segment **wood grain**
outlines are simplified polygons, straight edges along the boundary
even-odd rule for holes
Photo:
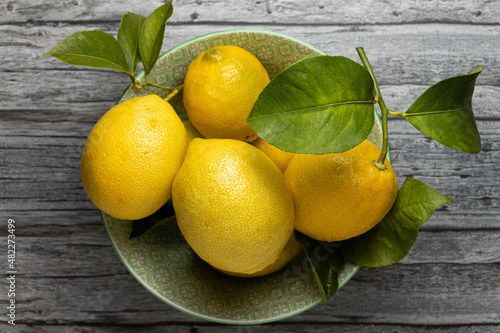
[[[412,265],[397,264],[390,267],[375,269],[363,269],[343,288],[332,298],[324,309],[319,305],[300,315],[283,320],[279,324],[294,323],[322,323],[343,324],[360,322],[365,325],[369,324],[416,325],[444,325],[497,324],[499,319],[497,300],[499,296],[498,288],[500,272],[498,265],[484,264],[452,265],[454,264]],[[24,289],[19,299],[19,311],[26,316],[25,324],[34,325],[45,323],[62,325],[70,323],[85,323],[97,326],[104,326],[111,323],[122,325],[133,325],[138,322],[154,325],[170,323],[207,323],[202,320],[193,318],[168,306],[148,293],[141,285],[122,269],[113,267],[105,275],[38,277],[28,284],[24,284],[26,280],[23,276],[19,277],[19,283]],[[131,316],[131,303],[136,310]]]
[[[500,22],[499,17],[495,14],[500,11],[500,5],[495,1],[429,1],[421,0],[409,2],[392,0],[388,1],[376,1],[364,0],[355,2],[344,0],[334,2],[322,0],[312,2],[285,0],[235,0],[228,2],[209,0],[189,0],[185,1],[173,1],[175,14],[169,22],[182,23],[213,22],[229,22],[266,23],[275,25],[336,24],[396,24],[444,22],[487,24],[496,24]],[[110,20],[119,21],[124,13],[122,2],[117,0],[99,2],[93,1],[74,1],[70,0],[37,2],[27,0],[5,1],[0,6],[0,12],[3,13],[2,21],[7,23],[75,21],[105,21]],[[146,16],[165,1],[148,0],[128,3],[126,10]]]
[[[357,61],[358,57],[355,48],[363,45],[372,64],[380,84],[431,84],[447,77],[446,74],[458,75],[465,74],[479,64],[492,69],[498,66],[495,44],[499,37],[499,31],[494,26],[484,25],[469,25],[449,23],[443,24],[431,24],[411,24],[402,29],[397,25],[370,25],[366,26],[346,25],[314,25],[306,28],[299,26],[285,26],[251,25],[256,29],[267,29],[286,34],[303,40],[328,54],[345,56]],[[84,25],[80,23],[75,24],[59,23],[55,25],[30,25],[21,29],[17,26],[8,24],[0,25],[0,37],[8,43],[5,47],[0,44],[1,49],[7,56],[0,66],[0,70],[9,72],[26,71],[36,65],[36,69],[77,69],[50,57],[41,57],[46,52],[71,33],[82,30],[102,30],[115,36],[120,22],[92,22]],[[163,52],[187,40],[205,33],[230,29],[249,28],[245,23],[225,24],[167,25]],[[480,77],[479,83],[483,85],[498,85],[500,78],[491,71],[486,70]]]
[[[137,332],[141,333],[145,332],[194,333],[224,333],[228,332],[245,333],[260,333],[281,332],[300,333],[305,332],[304,326],[295,324],[248,326],[238,326],[204,325],[200,323],[192,325],[182,324],[161,324],[138,327],[134,325],[124,326],[108,326],[60,325],[26,325],[18,326],[11,332],[36,333],[57,333],[80,332],[110,333],[117,332]],[[307,328],[308,332],[322,333],[331,332],[357,333],[374,332],[411,333],[424,333],[445,332],[442,327],[438,327],[419,325],[402,325],[354,324],[308,323]],[[457,333],[469,333],[472,328],[475,333],[488,333],[495,332],[500,327],[497,325],[472,325],[460,325],[452,326],[446,331]]]
[[[477,155],[471,155],[451,150],[429,139],[412,127],[404,120],[390,121],[391,156],[401,185],[407,176],[421,179],[453,199],[454,203],[441,208],[424,228],[441,229],[464,229],[499,228],[498,217],[500,213],[499,197],[500,189],[498,177],[500,166],[497,162],[500,158],[500,148],[498,135],[500,122],[478,121],[484,147],[484,151]],[[79,172],[80,154],[87,135],[93,125],[93,121],[83,123],[78,116],[75,120],[72,112],[68,117],[72,120],[55,122],[39,120],[29,121],[23,119],[17,120],[17,116],[24,118],[29,113],[23,112],[12,112],[8,115],[14,118],[2,121],[0,128],[3,132],[2,141],[8,147],[0,148],[0,158],[5,161],[0,167],[2,173],[4,190],[1,198],[5,203],[5,210],[13,213],[25,211],[28,202],[31,210],[36,210],[40,214],[56,210],[92,210],[93,206],[87,198],[80,183]],[[40,219],[32,220],[28,214],[25,224],[51,224],[56,223],[68,224],[66,215],[45,219],[42,214]],[[89,215],[90,211],[84,211],[85,218]],[[94,122],[101,115],[94,115]],[[92,119],[88,114],[87,120]]]
[[[287,34],[303,40],[331,55],[341,55],[359,61],[354,47],[363,46],[373,67],[386,102],[393,111],[404,111],[431,84],[448,77],[465,74],[479,64],[486,68],[477,81],[473,104],[482,141],[482,151],[476,156],[454,151],[427,138],[402,119],[394,118],[389,121],[391,157],[401,185],[407,176],[421,179],[453,199],[455,203],[443,205],[422,228],[415,246],[403,261],[390,267],[361,270],[323,309],[319,306],[297,316],[275,323],[256,326],[225,326],[194,318],[172,308],[151,295],[129,274],[115,253],[106,235],[98,213],[83,191],[79,176],[80,154],[89,131],[102,114],[112,107],[130,81],[123,73],[70,66],[43,54],[74,31],[98,29],[116,35],[122,15],[127,11],[147,15],[165,1],[154,0],[110,1],[7,0],[0,2],[0,160],[0,244],[5,244],[7,218],[14,218],[18,226],[18,318],[15,326],[6,326],[7,316],[0,317],[0,331],[15,332],[255,332],[500,332],[500,143],[500,77],[498,73],[500,54],[500,1],[437,0],[399,1],[349,1],[237,0],[229,2],[213,0],[174,0],[174,14],[167,26],[163,52],[187,40],[208,32],[237,28],[265,29]],[[0,293],[0,304],[6,304],[7,293]]]

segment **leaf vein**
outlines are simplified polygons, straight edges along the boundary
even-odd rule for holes
[[[436,114],[446,113],[459,112],[467,111],[472,107],[471,103],[470,105],[466,105],[465,107],[455,109],[443,110],[436,110],[424,112],[409,113],[405,113],[404,115],[405,117],[416,116],[422,116]]]
[[[346,105],[369,104],[373,105],[375,101],[371,101],[348,101],[337,103],[333,103],[325,104],[318,106],[310,107],[284,111],[286,112],[276,113],[262,114],[257,116],[253,116],[252,119],[271,117],[277,116],[294,114],[299,113],[305,113],[322,112],[328,109],[342,106]]]
[[[100,57],[87,55],[83,55],[71,53],[57,52],[58,53],[53,53],[49,54],[52,56],[57,55],[69,56],[81,58],[85,59],[86,58],[96,59],[102,61],[106,63],[111,64],[116,66],[116,68],[119,68],[125,72],[127,72],[127,70],[125,69],[120,65],[116,63]],[[99,67],[89,65],[85,65],[87,66],[97,68],[101,68]]]

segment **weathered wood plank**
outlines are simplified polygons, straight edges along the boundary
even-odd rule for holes
[[[16,119],[34,121],[50,121],[56,123],[67,120],[80,121],[85,125],[97,121],[99,116],[114,105],[130,82],[126,76],[106,71],[77,71],[65,70],[63,71],[41,71],[37,73],[16,73],[17,81],[9,80],[9,90],[0,87],[0,91],[6,99],[0,100],[0,120],[5,121]],[[404,111],[434,82],[427,85],[381,85],[381,91],[389,108],[395,111]],[[500,97],[500,86],[493,86],[477,85],[473,97],[473,107],[477,119],[483,119],[500,120],[500,114],[497,109],[496,104]],[[37,79],[29,91],[22,89],[28,79]],[[11,126],[8,131],[12,133],[17,129]],[[5,129],[6,125],[0,124],[0,128]],[[41,126],[32,123],[33,128]]]
[[[424,181],[455,200],[453,204],[445,206],[447,210],[437,213],[430,223],[423,228],[449,229],[478,228],[499,228],[500,204],[499,181],[500,167],[497,162],[499,158],[498,122],[480,121],[479,125],[483,138],[485,150],[476,156],[454,151],[434,142],[429,141],[404,121],[390,122],[391,138],[391,149],[393,164],[402,184],[405,177],[412,176]],[[0,182],[3,190],[0,202],[5,211],[26,218],[26,223],[73,223],[64,216],[55,213],[51,217],[50,212],[71,209],[82,210],[85,218],[91,216],[94,208],[86,196],[80,183],[78,164],[81,151],[86,136],[92,125],[88,124],[75,138],[69,134],[78,128],[78,121],[65,130],[64,126],[38,122],[41,128],[31,129],[27,126],[5,126],[15,128],[15,132],[24,127],[27,136],[14,136],[7,130],[2,139],[3,146],[0,150],[0,156],[3,162],[0,168],[3,178]],[[36,220],[31,219],[34,210],[39,210],[47,215],[37,216]],[[77,219],[82,220],[82,216],[74,214]]]
[[[45,130],[43,122],[62,123],[69,122],[63,126],[74,126],[77,135],[85,131],[88,126],[96,122],[102,114],[112,107],[130,82],[127,77],[115,73],[94,71],[89,73],[66,71],[48,71],[41,74],[39,83],[31,86],[31,91],[23,90],[24,82],[11,82],[11,88],[2,95],[7,99],[0,100],[0,130],[7,131],[12,136],[20,133],[13,123],[8,124],[2,122],[24,120],[31,122],[30,126],[33,130],[37,128]],[[382,84],[381,91],[390,110],[404,112],[424,91],[429,86],[403,85],[399,86],[393,85],[386,86]],[[473,97],[473,108],[477,119],[500,120],[500,114],[497,109],[497,102],[500,98],[500,87],[477,85]],[[15,74],[23,80],[37,75],[27,74]],[[78,122],[83,125],[70,124],[71,121]],[[65,86],[60,82],[65,77]]]
[[[33,225],[44,226],[55,226],[61,230],[65,230],[64,232],[70,233],[73,227],[77,228],[78,224],[87,226],[92,225],[98,228],[102,228],[102,223],[99,212],[86,196],[77,208],[75,203],[73,208],[65,209],[44,209],[31,208],[31,200],[24,200],[25,205],[17,204],[21,208],[18,210],[6,208],[11,205],[4,200],[1,205],[3,216],[13,219],[20,222],[21,228],[25,228],[30,231]]]
[[[189,325],[182,323],[173,325],[169,324],[117,326],[104,325],[100,326],[76,325],[33,325],[17,324],[9,332],[15,333],[19,332],[26,333],[63,333],[74,332],[111,333],[115,332],[119,333],[126,332],[142,333],[153,332],[184,333],[270,333],[281,332],[299,333],[310,332],[321,333],[332,332],[355,333],[374,333],[378,332],[407,333],[438,333],[442,332],[451,333],[468,333],[472,332],[479,333],[489,333],[500,330],[500,326],[495,324],[489,325],[444,325],[440,326],[408,325],[360,324],[317,323],[295,324],[285,324],[275,323],[258,325],[240,326],[204,323],[200,323]]]
[[[411,265],[398,264],[389,267],[376,269],[363,269],[330,300],[323,310],[321,305],[294,317],[281,321],[280,324],[293,323],[323,323],[369,325],[456,325],[498,325],[500,297],[500,266],[495,264],[453,265],[445,264]],[[172,308],[150,294],[129,274],[116,273],[112,275],[71,278],[67,277],[41,277],[34,279],[27,276],[19,276],[19,292],[18,302],[19,324],[38,325],[44,324],[57,325],[85,324],[94,326],[139,324],[158,325],[192,323],[207,323],[202,320],[191,317]],[[0,295],[0,301],[4,301],[4,295]]]
[[[121,17],[127,10],[147,15],[164,0],[128,1],[126,9],[119,0],[101,1],[8,0],[0,3],[0,80],[0,153],[0,207],[3,217],[15,218],[18,223],[19,248],[18,319],[16,327],[5,326],[6,315],[0,319],[9,332],[143,332],[157,331],[180,332],[332,332],[500,332],[500,165],[500,117],[496,107],[500,96],[500,77],[496,72],[500,55],[499,43],[500,2],[455,0],[435,1],[329,1],[302,2],[290,0],[237,0],[229,2],[210,0],[176,0],[174,14],[167,28],[163,51],[206,32],[235,28],[272,29],[304,40],[332,55],[343,55],[356,60],[355,46],[363,45],[373,66],[388,106],[402,112],[429,85],[447,77],[466,73],[479,64],[486,68],[479,78],[473,101],[484,149],[478,156],[454,152],[426,138],[403,120],[392,120],[389,125],[392,157],[400,180],[413,175],[456,200],[453,204],[442,206],[424,226],[412,251],[401,263],[381,269],[363,269],[322,309],[318,307],[285,321],[266,325],[242,327],[218,325],[190,317],[168,306],[150,294],[127,272],[110,245],[96,209],[88,199],[79,181],[79,156],[89,130],[101,115],[112,106],[128,83],[128,78],[121,73],[72,67],[42,54],[74,31],[96,29],[116,34]],[[0,303],[5,305],[7,295],[0,292]],[[5,229],[0,227],[0,239],[5,239]]]
[[[93,125],[92,121],[97,121],[101,111],[95,110],[84,114],[89,122],[83,122],[77,112],[61,113],[62,118],[54,122],[45,120],[42,112],[42,118],[38,120],[38,112],[7,112],[10,119],[0,122],[0,167],[2,192],[0,196],[0,204],[5,212],[23,219],[27,225],[40,224],[52,224],[71,225],[73,220],[80,221],[96,221],[97,212],[83,190],[80,182],[79,167],[80,156],[85,139]],[[401,185],[405,178],[411,176],[422,180],[453,199],[455,203],[442,207],[423,228],[437,230],[500,228],[500,166],[498,162],[500,158],[500,121],[478,121],[484,149],[480,154],[474,155],[454,151],[428,139],[402,119],[389,122],[391,157]]]
[[[439,216],[439,222],[426,224],[423,228],[468,228],[480,225],[484,228],[496,228],[500,225],[499,212],[500,185],[499,181],[500,169],[496,161],[500,158],[494,151],[500,147],[500,142],[498,136],[500,132],[500,126],[498,122],[485,121],[478,122],[479,130],[482,135],[483,151],[476,155],[472,155],[452,150],[428,138],[413,128],[406,121],[402,120],[389,123],[390,143],[391,155],[396,172],[400,181],[406,177],[414,177],[424,181],[454,200],[453,204],[445,205],[445,210]],[[477,224],[479,215],[482,221]]]
[[[470,2],[465,0],[453,1],[373,1],[366,0],[354,2],[345,0],[333,2],[325,0],[310,2],[287,0],[240,0],[227,2],[208,0],[191,0],[187,1],[174,1],[174,14],[170,21],[175,23],[196,22],[239,22],[277,24],[350,24],[354,23],[371,24],[389,23],[393,24],[431,22],[454,22],[474,24],[495,24],[500,22],[496,13],[500,13],[500,5],[495,1]],[[147,16],[164,1],[152,0],[127,3],[126,7],[119,0],[103,1],[74,1],[68,0],[35,2],[27,0],[17,0],[0,3],[0,23],[6,23],[38,21],[119,21],[126,10]]]
[[[447,332],[464,333],[473,331],[477,333],[490,332],[500,326],[496,325],[483,326],[477,325],[466,325],[462,326],[456,325],[444,325],[440,327],[403,325],[386,325],[382,324],[378,325],[338,324],[325,324],[309,323],[304,325],[288,324],[278,326],[274,325],[267,325],[246,327],[216,326],[204,326],[194,325],[194,327],[199,333],[232,332],[242,333],[275,332],[286,332],[295,333],[312,332],[319,333],[334,332],[355,333],[372,332],[370,333],[380,332],[403,333],[409,333],[428,332],[432,333],[437,332]]]
[[[47,120],[55,123],[59,122],[58,111],[74,114],[82,122],[95,122],[97,119],[88,119],[89,113],[100,111],[101,114],[113,106],[131,81],[126,75],[108,71],[82,70],[29,71],[7,74],[6,82],[9,87],[0,88],[0,92],[5,98],[0,103],[1,119],[6,120],[10,117],[9,113],[16,110],[25,111],[24,115],[32,115],[31,119]],[[23,89],[27,82],[31,82],[30,89]],[[38,111],[32,114],[34,110]]]
[[[31,226],[23,225],[23,220],[16,220],[18,225],[17,236],[18,259],[16,265],[20,274],[32,278],[61,277],[85,277],[115,274],[123,274],[127,271],[118,258],[113,249],[102,225],[87,225],[49,226],[45,225],[37,226]],[[402,260],[401,264],[454,264],[458,265],[477,264],[500,264],[500,231],[465,231],[442,232],[421,231],[419,237],[407,257]],[[46,265],[49,259],[50,265]]]
[[[449,76],[465,74],[478,65],[483,65],[486,69],[477,80],[480,85],[500,86],[500,79],[493,69],[498,68],[499,51],[496,45],[500,38],[499,27],[484,25],[472,26],[452,24],[411,24],[403,29],[397,25],[355,26],[357,25],[311,26],[306,29],[296,26],[273,26],[271,30],[287,34],[305,41],[331,55],[342,55],[357,61],[356,47],[363,46],[370,60],[381,85],[418,84],[429,85]],[[96,22],[89,25],[38,25],[19,28],[13,25],[0,25],[0,40],[6,41],[0,47],[0,53],[5,55],[0,66],[1,77],[17,82],[15,74],[11,73],[58,69],[66,70],[73,67],[47,56],[42,57],[43,53],[48,51],[67,36],[76,31],[98,29],[117,35],[118,24]],[[235,28],[245,28],[270,29],[267,25],[221,24],[205,24],[201,25],[173,25],[167,26],[162,53],[187,40],[206,33]]]
[[[22,181],[15,181],[6,185],[2,185],[7,191],[0,200],[0,205],[5,215],[22,220],[25,225],[71,225],[77,222],[95,224],[98,219],[98,212],[86,195],[79,181],[79,176],[77,172],[71,184],[66,184],[59,188],[50,181],[43,182],[34,186]],[[420,179],[453,199],[454,203],[445,205],[438,209],[429,222],[422,227],[423,230],[455,230],[500,229],[499,215],[500,211],[498,193],[498,182],[482,184],[468,177],[469,182],[458,182],[463,180],[459,177],[449,177],[445,178],[428,175],[421,176],[413,174],[414,178]]]
[[[100,108],[94,108],[92,104],[85,107],[85,103],[80,104],[83,110],[71,108],[76,103],[64,102],[64,108],[58,110],[44,109],[38,110],[0,110],[0,135],[2,139],[0,143],[0,148],[25,149],[38,148],[50,150],[55,147],[62,146],[59,148],[83,147],[84,140],[94,125],[107,110],[115,105],[116,101],[111,100],[102,102]],[[479,130],[484,144],[482,152],[494,153],[500,149],[500,143],[497,135],[500,125],[497,119],[481,116],[485,111],[479,107],[475,107],[475,113]],[[396,117],[389,117],[389,126],[390,134],[400,137],[407,135],[409,141],[419,141],[422,146],[418,149],[433,151],[439,144],[430,143],[430,139],[422,135],[402,118]],[[394,148],[403,143],[395,141]],[[469,156],[487,157],[487,154]],[[478,99],[476,105],[481,103]],[[57,155],[57,150],[52,152]],[[44,140],[36,140],[37,137]],[[483,159],[477,162],[485,162]],[[411,136],[415,136],[412,140]]]

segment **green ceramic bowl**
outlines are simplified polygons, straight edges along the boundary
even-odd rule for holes
[[[212,268],[194,253],[184,239],[175,222],[149,231],[141,237],[129,239],[132,222],[116,219],[102,212],[102,219],[110,240],[117,254],[131,274],[151,293],[169,305],[187,314],[210,321],[229,324],[255,324],[276,321],[299,314],[319,304],[320,296],[306,256],[301,253],[283,269],[271,275],[255,278],[238,278],[225,275]],[[271,78],[287,67],[304,57],[325,54],[319,50],[308,44],[295,38],[278,33],[252,29],[238,29],[218,32],[204,35],[188,41],[170,50],[161,56],[150,76],[151,81],[162,85],[175,86],[182,84],[187,67],[201,52],[218,45],[237,45],[250,51],[260,60],[267,70]],[[165,97],[165,93],[155,88],[137,90],[129,85],[118,102],[142,95],[155,93]],[[349,262],[342,271],[339,278],[340,286],[345,285],[360,267]],[[376,121],[369,138],[380,147],[382,142],[380,122]],[[187,118],[182,103],[181,94],[173,99],[171,103],[182,119]],[[144,79],[142,72],[137,79]]]

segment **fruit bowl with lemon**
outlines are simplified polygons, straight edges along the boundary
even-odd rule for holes
[[[113,108],[104,114],[91,131],[84,146],[80,166],[82,184],[91,201],[100,209],[105,229],[117,254],[131,274],[151,293],[181,311],[211,321],[232,324],[252,324],[269,322],[293,316],[328,300],[362,267],[381,267],[397,263],[406,256],[417,239],[419,230],[439,206],[453,201],[421,181],[408,176],[400,187],[389,157],[388,116],[403,118],[419,131],[449,148],[473,154],[480,152],[481,142],[471,103],[475,82],[484,67],[478,66],[468,73],[439,81],[421,94],[405,112],[389,110],[380,91],[374,72],[362,47],[355,48],[363,65],[342,56],[330,56],[295,38],[278,33],[252,29],[222,31],[195,38],[173,48],[159,57],[167,21],[173,13],[172,1],[155,9],[148,17],[128,12],[122,18],[117,37],[99,30],[75,32],[45,54],[73,65],[110,69],[126,73],[132,81]],[[143,64],[143,73],[135,75],[139,63]]]
[[[408,177],[400,188],[389,158],[387,116],[402,117],[424,134],[450,148],[473,154],[480,152],[481,142],[470,103],[476,79],[483,69],[480,65],[467,74],[445,79],[428,88],[404,113],[388,110],[363,47],[356,48],[363,65],[342,56],[329,56],[300,40],[278,33],[252,29],[222,31],[195,38],[175,47],[159,57],[167,21],[174,11],[170,1],[155,10],[148,18],[129,12],[123,16],[117,37],[98,30],[73,33],[46,53],[69,64],[116,70],[126,73],[132,81],[115,106],[103,115],[90,132],[83,150],[80,166],[82,184],[90,199],[100,210],[105,229],[116,252],[129,271],[144,287],[163,301],[184,312],[211,321],[233,324],[251,324],[275,321],[295,315],[328,300],[356,273],[360,266],[379,267],[391,265],[403,259],[416,241],[419,229],[439,206],[453,201],[421,181]],[[141,61],[145,70],[136,77],[135,72]],[[374,107],[376,103],[380,109],[380,119]]]
[[[275,321],[295,315],[320,304],[321,297],[307,257],[293,234],[295,214],[292,195],[283,173],[295,154],[282,151],[258,137],[246,121],[251,106],[268,82],[287,67],[306,57],[320,55],[321,51],[302,41],[279,33],[251,29],[216,32],[193,39],[173,48],[161,56],[150,74],[150,80],[166,86],[184,85],[184,90],[169,101],[187,129],[189,145],[175,134],[177,153],[186,153],[182,167],[178,165],[172,188],[164,190],[172,192],[176,219],[151,230],[138,237],[130,238],[132,222],[137,216],[119,218],[119,213],[101,212],[105,228],[118,255],[131,274],[150,292],[168,304],[186,313],[212,321],[234,324],[251,324]],[[166,97],[169,92],[150,87],[135,88],[131,83],[118,101],[117,107],[142,96],[161,104],[152,94]],[[369,136],[369,151],[381,146],[382,141],[380,121],[375,121]],[[360,267],[348,261],[339,273],[339,286],[344,286]],[[147,180],[157,183],[160,176],[154,167],[142,165]],[[288,177],[292,183],[302,178],[301,171],[303,163],[299,161]],[[145,208],[153,199],[139,192],[129,196],[139,200],[138,206]],[[109,190],[115,201],[126,195],[120,193],[110,182]],[[219,57],[246,59],[246,63],[216,61]],[[126,189],[130,191],[134,180],[124,176]],[[237,78],[216,75],[238,70]],[[132,202],[120,202],[122,212],[130,209]],[[169,133],[183,130],[177,123]],[[207,114],[216,114],[217,122],[210,120]],[[170,164],[167,156],[158,165]],[[167,149],[159,139],[158,150]],[[155,122],[151,120],[146,125],[153,128]],[[175,142],[173,138],[165,138],[164,142]],[[140,152],[140,157],[154,152]],[[136,80],[144,79],[141,73]],[[162,198],[160,205],[168,199]]]

